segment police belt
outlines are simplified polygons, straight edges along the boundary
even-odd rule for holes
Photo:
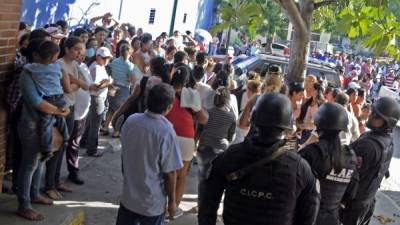
[[[275,151],[267,157],[253,163],[248,166],[231,173],[228,173],[225,177],[229,182],[237,180],[243,177],[249,173],[263,166],[268,163],[269,163],[278,158],[285,153],[289,151],[285,146],[286,140],[280,140],[268,149],[270,151]]]

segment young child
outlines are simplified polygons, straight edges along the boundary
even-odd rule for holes
[[[42,41],[34,55],[37,59],[36,63],[29,64],[24,67],[30,73],[38,91],[42,95],[44,100],[56,106],[62,110],[66,110],[64,98],[63,94],[64,94],[61,82],[62,78],[61,67],[56,61],[58,57],[60,50],[59,46],[51,41]],[[39,113],[39,125],[40,147],[42,155],[42,160],[46,160],[52,156],[53,127],[56,126],[63,137],[64,144],[68,143],[69,136],[68,127],[67,129],[65,118],[49,114]]]

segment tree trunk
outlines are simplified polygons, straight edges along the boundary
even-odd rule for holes
[[[300,12],[300,18],[298,16],[297,19],[303,19],[301,20],[303,26],[296,26],[296,22],[292,21],[294,26],[293,37],[290,48],[290,56],[288,68],[288,73],[285,80],[289,83],[292,82],[304,82],[305,71],[307,63],[307,50],[310,39],[311,33],[312,16],[314,9],[314,0],[300,0],[299,5],[298,12]]]
[[[230,43],[231,31],[232,29],[230,25],[229,27],[226,41],[226,46],[225,46],[228,51],[229,43]]]
[[[304,78],[304,72],[306,68],[306,63],[307,63],[306,59],[307,55],[307,49],[309,41],[309,38],[303,36],[298,33],[299,32],[294,31],[293,36],[293,38],[290,47],[290,56],[286,78],[287,83],[296,82],[303,82]]]

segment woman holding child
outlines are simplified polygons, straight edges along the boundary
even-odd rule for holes
[[[43,169],[43,163],[51,154],[51,152],[43,151],[43,143],[41,143],[44,133],[38,131],[43,126],[41,117],[46,116],[51,117],[53,116],[64,117],[69,114],[69,109],[51,104],[42,97],[44,93],[39,93],[38,84],[45,84],[41,81],[35,79],[28,67],[23,70],[20,78],[21,92],[23,100],[23,106],[21,118],[18,127],[19,134],[22,146],[22,156],[18,176],[17,194],[19,204],[17,214],[20,216],[30,220],[43,220],[43,215],[32,208],[32,203],[37,204],[51,205],[53,202],[40,194],[40,186]],[[44,70],[51,67],[55,69],[54,59],[58,56],[58,51],[53,51],[49,52],[39,51],[44,43],[49,44],[43,39],[36,39],[30,41],[28,48],[28,61],[35,66],[40,67]],[[48,75],[61,77],[61,71],[54,71],[49,71]],[[46,85],[45,85],[41,92],[45,91]],[[62,86],[60,84],[56,91]]]

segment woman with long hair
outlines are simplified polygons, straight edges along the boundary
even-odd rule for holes
[[[317,179],[319,180],[321,192],[321,201],[319,213],[317,218],[316,225],[337,225],[341,224],[339,220],[339,210],[342,199],[349,184],[356,167],[356,156],[353,150],[343,145],[342,144],[339,136],[339,132],[347,130],[348,120],[347,113],[343,106],[336,103],[324,103],[318,110],[315,115],[315,122],[316,128],[319,138],[317,142],[307,146],[300,151],[300,155],[308,162],[312,169],[316,174]]]
[[[312,133],[313,129],[315,131],[314,116],[318,109],[318,107],[324,103],[324,99],[322,86],[318,83],[314,83],[313,88],[309,88],[308,90],[311,97],[305,101],[302,105],[300,110],[300,114],[296,121],[297,125],[297,126],[301,131],[301,137],[298,144],[301,145],[305,143],[310,137]]]
[[[201,110],[196,112],[191,108],[186,108],[181,106],[181,95],[184,88],[193,88],[191,82],[191,74],[190,69],[186,66],[179,66],[175,71],[172,77],[171,84],[174,88],[176,94],[172,109],[166,117],[172,123],[178,138],[181,150],[181,154],[184,166],[183,168],[177,171],[176,198],[176,205],[179,206],[183,196],[185,188],[185,182],[191,160],[193,159],[193,155],[195,148],[195,130],[194,123],[195,119],[201,124],[206,124],[208,119],[208,113],[203,109],[199,109]],[[176,215],[178,217],[182,215],[183,211],[178,207]]]

